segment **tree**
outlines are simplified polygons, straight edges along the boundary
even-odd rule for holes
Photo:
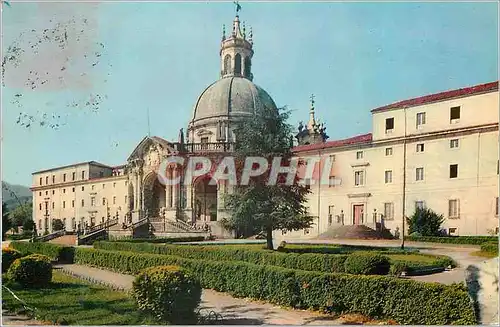
[[[30,203],[25,203],[15,207],[9,214],[9,218],[11,221],[13,227],[17,230],[18,226],[22,226],[26,221],[32,221],[32,204]]]
[[[9,213],[7,207],[7,206],[3,201],[2,203],[2,240],[4,240],[5,233],[12,227],[11,224],[9,217],[8,218]]]
[[[52,223],[52,228],[53,232],[63,230],[65,226],[64,225],[61,219],[54,219]]]
[[[418,233],[423,236],[440,236],[441,225],[444,221],[443,215],[438,214],[430,209],[426,208],[417,208],[414,214],[409,218],[407,218],[407,222],[409,229],[409,234]]]
[[[34,231],[36,227],[36,225],[34,221],[32,220],[26,220],[23,224],[23,232],[24,234],[28,234],[35,235]]]
[[[226,195],[226,206],[230,213],[230,218],[223,220],[223,226],[241,233],[254,235],[260,232],[265,232],[268,249],[273,249],[272,231],[277,230],[288,231],[305,229],[311,227],[314,218],[307,213],[306,196],[310,192],[308,187],[298,184],[296,179],[292,186],[281,183],[272,186],[267,183],[269,171],[264,175],[252,178],[248,186],[240,186],[236,188],[234,193]],[[292,144],[291,140],[292,128],[287,122],[290,113],[284,108],[278,109],[266,107],[257,113],[253,119],[249,119],[242,123],[237,131],[237,142],[234,154],[237,160],[237,167],[241,168],[246,156],[257,156],[264,157],[271,161],[276,157],[282,157],[284,163],[288,162],[292,156]]]

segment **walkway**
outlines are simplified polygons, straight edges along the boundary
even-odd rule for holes
[[[345,324],[343,319],[308,311],[302,310],[285,309],[271,304],[233,297],[227,294],[218,292],[211,290],[204,289],[202,293],[201,312],[207,315],[212,311],[221,314],[223,318],[223,324],[244,325],[260,325],[264,324],[287,325],[336,325]],[[81,265],[71,264],[69,265],[61,265],[55,266],[66,272],[83,279],[102,284],[118,289],[127,290],[131,289],[134,276],[116,273],[109,271]]]
[[[405,242],[405,247],[410,248],[417,248],[423,253],[449,256],[457,262],[458,267],[450,271],[423,276],[413,276],[408,278],[428,282],[436,282],[446,284],[451,284],[465,281],[465,270],[469,265],[478,264],[487,260],[487,259],[471,255],[471,253],[479,250],[481,246],[469,245],[446,244],[436,243],[412,242]],[[355,240],[349,239],[327,240],[285,240],[286,242],[293,243],[328,244],[338,244],[361,245],[385,247],[399,247],[402,241],[398,240]]]

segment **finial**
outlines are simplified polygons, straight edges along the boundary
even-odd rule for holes
[[[239,1],[233,1],[234,5],[235,3],[236,9],[236,16],[238,16],[238,12],[241,11],[241,4],[240,6]]]
[[[311,94],[310,100],[311,102],[310,114],[310,118],[307,126],[309,131],[314,131],[316,126],[316,123],[314,109],[315,111],[314,105],[315,101],[314,100],[314,94]]]
[[[223,42],[226,38],[226,35],[225,24],[223,24],[222,37]]]
[[[243,24],[243,38],[246,38],[246,25],[244,21]]]
[[[314,94],[311,94],[310,100],[311,102],[311,111],[314,111],[314,102],[315,104],[314,97],[315,97]]]

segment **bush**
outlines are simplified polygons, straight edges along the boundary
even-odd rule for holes
[[[441,226],[444,221],[443,215],[438,214],[428,208],[417,208],[414,214],[409,218],[407,218],[408,227],[409,229],[408,233],[410,234],[417,233],[424,236],[436,236],[440,235]]]
[[[86,248],[76,248],[75,253],[75,263],[110,269],[118,272],[134,274],[145,268],[162,265],[177,265],[192,271],[202,287],[222,292],[227,292],[236,297],[246,297],[301,309],[310,309],[336,313],[360,313],[368,316],[382,318],[386,317],[394,319],[400,324],[430,324],[434,325],[453,324],[476,324],[474,311],[465,287],[461,286],[419,282],[383,276],[367,276],[294,270],[278,267],[252,264],[243,262],[196,260],[173,256],[139,253],[106,251]]]
[[[349,255],[344,264],[345,272],[350,274],[371,275],[384,275],[388,274],[390,268],[390,264],[389,259],[385,256],[379,254],[365,253],[354,253]]]
[[[21,258],[22,256],[21,252],[18,251],[14,249],[8,248],[2,248],[2,273],[6,272],[14,261],[17,259]]]
[[[488,242],[481,244],[481,251],[484,252],[495,254],[498,254],[499,245],[497,240],[497,242]]]
[[[196,317],[194,311],[200,303],[201,297],[201,287],[198,281],[193,277],[191,273],[177,266],[159,266],[145,269],[137,275],[133,283],[133,289],[132,294],[140,310],[154,316],[162,323],[185,324],[196,324]]]
[[[41,287],[46,286],[51,282],[52,276],[52,266],[49,257],[37,254],[33,254],[22,258],[16,259],[12,264],[8,270],[7,275],[9,279],[18,283],[25,287],[31,288],[32,287]]]
[[[73,247],[56,244],[41,242],[11,242],[10,246],[25,255],[32,254],[40,254],[44,255],[48,257],[52,260],[62,263],[73,263],[74,249]]]
[[[480,245],[486,242],[498,242],[498,236],[458,236],[436,237],[430,237],[426,236],[418,237],[409,236],[404,239],[409,241],[424,242],[446,243],[453,244],[461,244]]]
[[[202,236],[190,236],[192,237],[162,238],[127,238],[114,240],[114,242],[118,242],[139,243],[166,243],[187,242],[197,242],[204,241],[206,237]]]

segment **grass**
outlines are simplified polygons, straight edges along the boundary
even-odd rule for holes
[[[483,251],[474,251],[476,252],[472,252],[471,255],[474,256],[486,258],[494,258],[498,256],[498,253],[487,252]]]
[[[36,308],[36,320],[50,322],[54,324],[77,325],[148,325],[155,324],[154,320],[146,317],[139,312],[134,302],[127,293],[110,289],[103,286],[94,285],[54,270],[52,284],[45,288],[27,290],[7,281],[7,285],[13,292],[30,306]],[[11,312],[22,312],[22,306],[9,292],[3,291],[3,308]]]

